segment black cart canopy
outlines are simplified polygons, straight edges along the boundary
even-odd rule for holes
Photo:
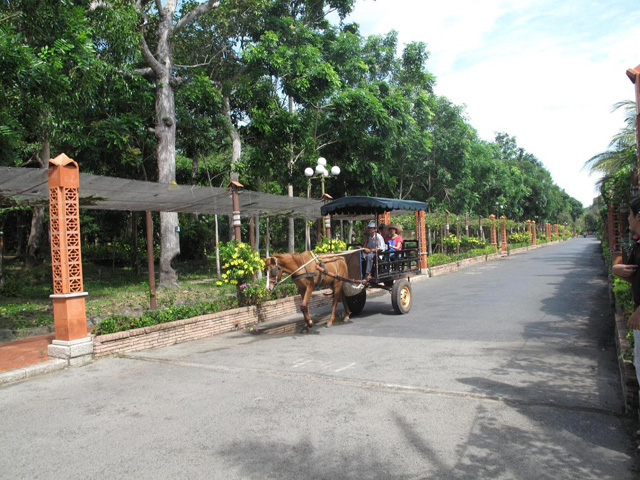
[[[354,216],[363,215],[373,215],[388,211],[399,210],[410,210],[417,211],[422,210],[427,211],[427,205],[425,202],[377,197],[357,196],[348,196],[330,202],[321,207],[321,214]]]

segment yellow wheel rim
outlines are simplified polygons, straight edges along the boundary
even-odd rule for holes
[[[401,289],[400,294],[400,303],[404,309],[411,305],[411,292],[408,286],[406,286]]]

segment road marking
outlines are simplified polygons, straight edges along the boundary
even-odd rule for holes
[[[305,360],[307,361],[303,361],[300,363],[295,364],[294,363],[293,368],[296,368],[304,365],[309,363],[313,361],[314,360]]]
[[[352,363],[344,367],[334,370],[336,372],[340,372],[347,369],[352,367],[356,365],[356,363]]]
[[[542,407],[579,412],[584,412],[621,418],[627,418],[626,413],[605,408],[566,404],[558,403],[552,400],[546,401],[533,401],[516,398],[467,392],[453,391],[421,386],[403,385],[373,381],[334,377],[320,373],[309,373],[248,368],[244,368],[210,365],[137,355],[121,354],[118,358],[156,363],[161,363],[190,368],[195,368],[222,373],[230,373],[235,374],[246,373],[277,378],[287,378],[295,380],[311,381],[371,390],[417,394],[456,398],[469,399],[503,404],[513,407]],[[309,363],[314,360],[304,362]]]

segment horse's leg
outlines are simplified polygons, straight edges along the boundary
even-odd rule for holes
[[[346,323],[350,321],[350,315],[351,313],[346,300],[346,296],[343,290],[341,288],[340,295],[341,299],[345,312],[344,322]]]
[[[338,301],[340,297],[341,291],[342,282],[338,281],[339,280],[334,280],[333,287],[333,299],[332,312],[329,320],[326,325],[327,327],[331,327],[333,324]]]
[[[300,307],[304,317],[306,325],[307,331],[312,327],[313,327],[313,323],[310,317],[309,312],[308,306],[309,300],[314,289],[314,285],[313,282],[308,282],[306,288],[302,297],[302,301]]]

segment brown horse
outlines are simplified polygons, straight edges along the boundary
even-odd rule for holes
[[[345,300],[344,292],[342,290],[343,279],[347,279],[348,273],[347,264],[342,256],[328,255],[317,256],[311,252],[307,251],[300,253],[277,254],[265,259],[265,268],[267,275],[267,287],[270,291],[282,278],[283,273],[289,275],[297,287],[302,299],[300,307],[306,323],[307,330],[314,325],[309,315],[308,302],[315,288],[331,288],[333,292],[333,304],[331,316],[326,326],[329,327],[333,324],[338,300],[342,300],[345,311],[345,322],[349,321],[350,311]]]

